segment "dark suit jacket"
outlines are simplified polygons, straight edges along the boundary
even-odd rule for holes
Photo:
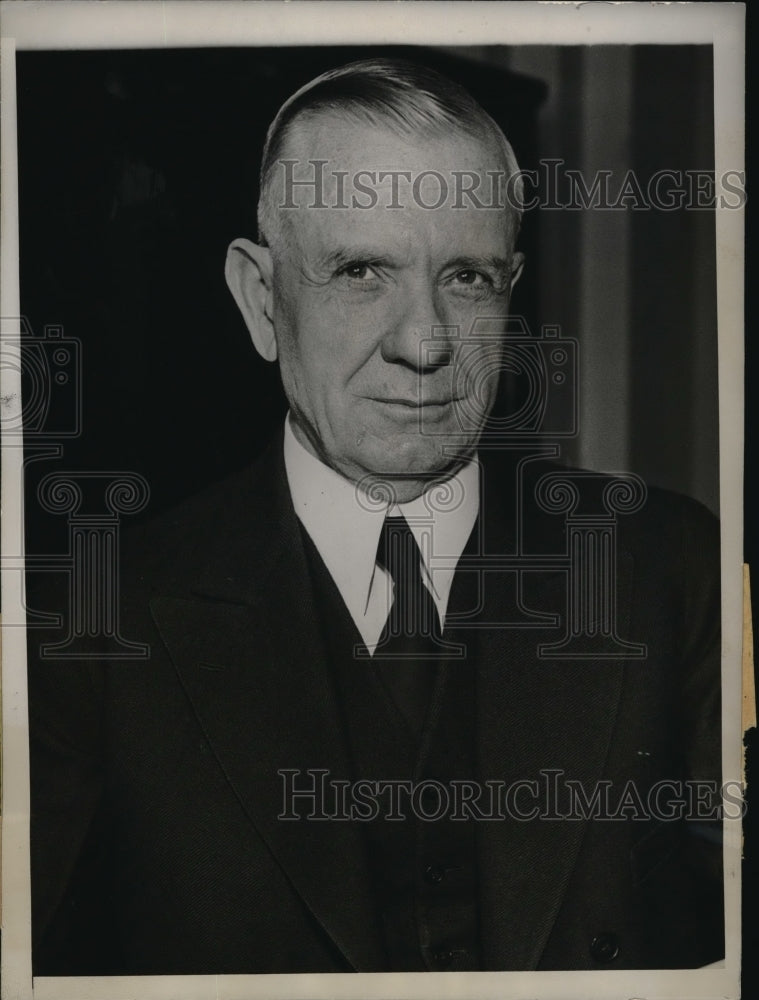
[[[282,768],[327,768],[335,777],[346,774],[346,752],[320,632],[316,626],[300,528],[288,495],[279,441],[259,463],[127,539],[120,569],[123,636],[151,644],[149,660],[39,662],[34,651],[51,633],[30,635],[30,686],[34,971],[45,975],[382,971],[385,963],[358,825],[344,822],[287,822],[277,819],[283,807]],[[610,782],[617,797],[630,780],[643,798],[657,780],[720,779],[719,575],[717,523],[694,501],[651,490],[643,510],[619,520],[617,563],[618,635],[648,647],[645,659],[564,660],[536,656],[537,644],[556,639],[556,630],[489,626],[513,620],[514,575],[487,573],[477,641],[477,767],[479,780],[539,780],[545,810],[542,771],[559,770],[591,796],[598,781]],[[722,956],[722,887],[718,824],[663,822],[632,815],[624,820],[551,819],[486,821],[478,823],[479,908],[484,965],[493,970],[671,967],[703,965]],[[478,532],[486,554],[516,550],[513,469],[487,464]],[[566,614],[566,573],[551,569],[528,577],[520,597],[532,609]],[[521,538],[527,551],[562,552],[564,519],[543,514],[527,502]]]

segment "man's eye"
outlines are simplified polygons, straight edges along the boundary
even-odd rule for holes
[[[490,278],[478,271],[471,269],[464,269],[456,273],[454,277],[457,283],[472,286],[481,286],[491,284]]]
[[[377,277],[375,272],[367,263],[355,263],[342,268],[339,273],[353,280],[360,281],[366,281]]]

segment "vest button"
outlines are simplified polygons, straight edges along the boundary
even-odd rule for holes
[[[445,870],[439,866],[432,865],[427,867],[424,873],[425,881],[431,884],[440,884],[445,878]]]
[[[433,952],[432,957],[434,964],[440,968],[448,968],[452,962],[455,954],[450,950],[443,949]]]
[[[605,932],[594,937],[591,943],[590,948],[591,955],[594,960],[602,964],[607,964],[612,962],[619,956],[619,943],[616,934]]]

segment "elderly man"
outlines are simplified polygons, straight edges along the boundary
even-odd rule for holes
[[[702,807],[719,780],[719,593],[716,525],[696,503],[649,490],[611,530],[607,511],[596,523],[604,553],[578,562],[568,541],[591,536],[566,513],[609,497],[610,480],[580,472],[566,479],[533,441],[490,433],[489,421],[507,348],[510,294],[520,274],[518,166],[501,130],[462,88],[425,69],[389,61],[364,61],[322,75],[285,102],[269,131],[262,161],[258,243],[235,239],[228,252],[226,277],[258,352],[279,363],[290,410],[283,433],[257,465],[142,530],[129,544],[122,583],[122,622],[151,649],[147,661],[33,663],[30,672],[33,813],[34,959],[37,974],[113,974],[637,968],[698,966],[723,955],[720,848],[714,807],[693,823],[681,805],[695,782]],[[573,633],[579,591],[570,590],[573,571],[602,601]]]

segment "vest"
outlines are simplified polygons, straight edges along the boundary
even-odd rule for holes
[[[471,656],[464,659],[442,656],[434,673],[426,721],[421,735],[412,732],[388,693],[337,588],[310,537],[301,528],[322,633],[342,719],[344,741],[351,761],[352,781],[384,782],[376,800],[380,805],[378,816],[365,820],[358,819],[375,891],[378,924],[388,960],[385,971],[480,970],[475,823],[460,807],[460,796],[452,782],[475,779],[475,689],[476,665]],[[457,573],[452,589],[449,612],[466,605],[466,584]],[[446,630],[443,640],[456,639]]]

